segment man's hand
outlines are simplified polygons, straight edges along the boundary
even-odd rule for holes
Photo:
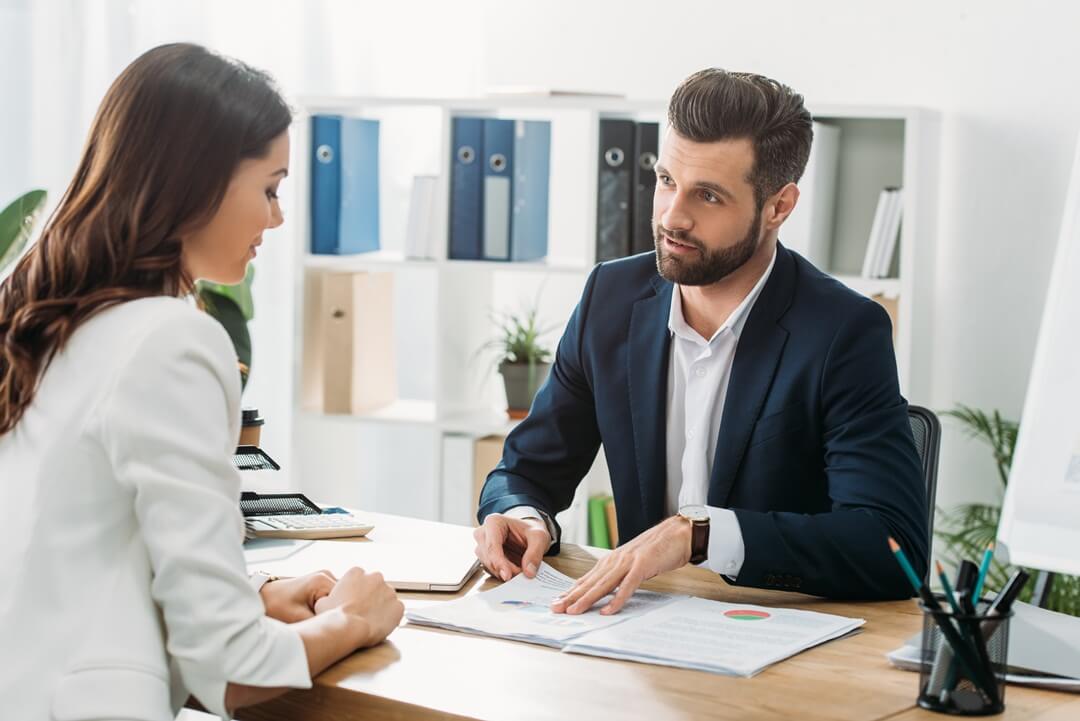
[[[534,578],[540,563],[552,540],[544,522],[539,519],[515,519],[502,514],[495,513],[487,516],[483,525],[473,532],[477,544],[475,553],[489,574],[506,582],[523,570],[527,578]]]
[[[293,623],[315,616],[315,605],[318,600],[331,592],[337,580],[328,570],[318,572],[295,578],[285,578],[267,582],[259,590],[266,610],[266,614],[278,620],[288,623]]]
[[[593,568],[576,582],[573,587],[552,604],[551,610],[556,613],[580,614],[588,610],[599,600],[618,588],[614,598],[600,610],[600,614],[611,615],[619,611],[643,582],[661,573],[680,568],[689,562],[691,550],[691,524],[683,518],[677,516],[668,519],[602,558]]]

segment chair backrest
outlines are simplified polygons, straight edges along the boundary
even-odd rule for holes
[[[919,406],[909,405],[908,416],[926,487],[926,494],[928,509],[928,518],[927,525],[930,543],[933,543],[933,529],[936,504],[936,485],[941,434],[941,427],[937,416],[930,410]]]

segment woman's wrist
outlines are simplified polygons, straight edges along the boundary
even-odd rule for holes
[[[341,607],[335,607],[321,615],[332,616],[328,620],[334,632],[347,641],[350,647],[350,651],[370,645],[371,635],[371,626],[363,617],[345,612]]]

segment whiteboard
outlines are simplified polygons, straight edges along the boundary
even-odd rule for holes
[[[1036,347],[1036,352],[998,532],[998,548],[1010,563],[1061,573],[1080,574],[1080,146],[1078,142],[1045,308]]]

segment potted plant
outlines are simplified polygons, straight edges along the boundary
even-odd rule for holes
[[[199,306],[223,325],[233,343],[237,355],[242,387],[246,387],[252,361],[252,347],[248,323],[254,316],[253,301],[251,287],[254,276],[254,267],[249,263],[245,278],[241,283],[233,285],[225,285],[204,281],[197,281],[196,292]]]
[[[538,311],[535,304],[519,313],[502,313],[495,316],[494,320],[499,327],[499,337],[485,346],[497,348],[498,354],[495,362],[503,378],[507,401],[507,413],[511,418],[520,419],[527,415],[537,391],[546,380],[549,372],[552,352],[540,339],[549,329],[541,329],[538,324]]]
[[[47,194],[45,190],[32,190],[17,199],[0,212],[0,277],[2,277],[6,268],[20,256],[31,235],[35,223],[46,202]]]
[[[959,506],[949,511],[937,509],[940,520],[934,534],[944,543],[944,559],[955,565],[962,559],[980,559],[987,545],[996,538],[1001,508],[999,503],[991,504],[972,503]],[[1019,427],[1017,422],[1003,418],[997,410],[991,414],[959,404],[955,409],[941,414],[959,421],[968,436],[986,443],[992,450],[1002,495],[1007,485]],[[1080,617],[1080,577],[1057,574],[1051,587],[1047,606],[1051,610]],[[986,586],[987,590],[1001,590],[1013,569],[998,562],[996,557],[987,573]],[[1025,601],[1030,599],[1035,585],[1030,582],[1019,597]],[[1028,569],[1033,578],[1037,572]]]

